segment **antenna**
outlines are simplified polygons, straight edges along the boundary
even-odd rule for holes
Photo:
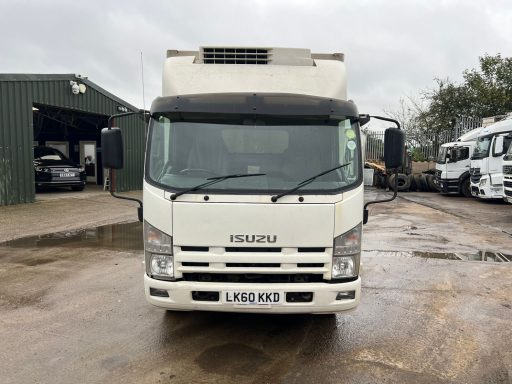
[[[143,54],[141,50],[140,54],[141,66],[141,70],[142,88],[142,94],[143,110],[146,110],[145,103],[145,94],[144,79],[144,75],[143,58]]]

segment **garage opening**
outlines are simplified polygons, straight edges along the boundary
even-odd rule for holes
[[[68,158],[85,169],[87,184],[97,184],[102,185],[104,181],[104,171],[101,166],[101,149],[100,145],[101,129],[107,125],[108,116],[88,113],[41,104],[33,104],[33,146],[40,146],[51,147],[60,151]]]

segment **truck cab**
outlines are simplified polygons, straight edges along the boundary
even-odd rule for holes
[[[503,161],[503,179],[504,193],[503,197],[505,201],[512,204],[512,145],[510,145]]]
[[[436,168],[435,181],[439,188],[441,193],[450,194],[461,194],[467,197],[471,197],[470,178],[470,158],[472,155],[475,139],[482,128],[477,128],[459,137],[456,142],[441,144],[436,163]]]
[[[139,219],[143,221],[145,258],[144,284],[146,297],[151,304],[171,310],[192,310],[269,313],[332,313],[355,308],[361,299],[361,253],[362,227],[368,217],[367,205],[392,199],[363,203],[363,162],[360,126],[371,118],[367,115],[359,115],[355,104],[346,97],[345,67],[342,54],[313,54],[307,49],[277,48],[205,47],[197,51],[169,51],[164,67],[162,96],[152,103],[148,127],[142,202],[139,208]],[[122,129],[109,126],[102,131],[102,156],[105,168],[122,169]],[[397,169],[403,162],[404,132],[392,127],[385,134],[385,158],[387,167]],[[396,120],[377,117],[397,124]]]
[[[473,196],[483,199],[503,199],[503,163],[504,157],[512,141],[512,118],[510,117],[482,129],[476,141],[471,161],[470,173],[471,175],[471,192]]]

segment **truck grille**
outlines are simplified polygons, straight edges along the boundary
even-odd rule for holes
[[[480,168],[470,168],[470,174],[471,182],[473,183],[477,183],[480,181],[481,177]]]
[[[504,182],[504,187],[508,188],[512,188],[512,181],[508,181],[506,179]]]
[[[506,190],[504,191],[506,196],[511,197],[512,197],[512,191],[510,190]]]
[[[503,166],[503,174],[508,174],[512,175],[512,165],[505,165],[507,166]]]
[[[215,247],[214,252],[210,253],[211,247],[195,247],[182,245],[174,248],[175,272],[175,277],[186,281],[209,282],[220,282],[243,283],[247,282],[264,283],[298,283],[317,282],[329,277],[332,257],[332,248],[321,247],[287,248],[285,253],[280,247]]]
[[[323,282],[323,274],[248,274],[226,273],[183,273],[183,280],[187,281],[202,282],[214,282],[237,283],[306,283]]]
[[[202,60],[204,64],[262,64],[264,65],[269,63],[269,50],[261,48],[227,48],[217,47],[211,48],[203,47],[201,51]]]

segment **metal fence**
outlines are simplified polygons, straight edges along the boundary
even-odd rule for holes
[[[482,125],[482,119],[477,117],[467,117],[463,116],[457,118],[454,125],[451,129],[440,133],[430,132],[406,132],[406,145],[414,160],[433,160],[437,157],[440,145],[444,143],[456,141],[457,138],[470,131]],[[382,160],[384,155],[384,131],[378,131],[362,130],[366,136],[366,145],[365,160]]]

